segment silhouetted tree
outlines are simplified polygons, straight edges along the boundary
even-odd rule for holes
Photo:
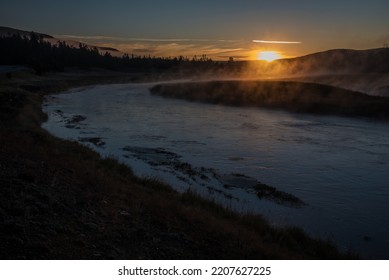
[[[31,32],[29,36],[21,36],[18,34],[6,37],[0,37],[0,64],[6,64],[11,65],[15,64],[28,66],[34,69],[37,74],[42,74],[48,71],[64,71],[65,68],[73,67],[77,67],[81,69],[102,68],[121,71],[134,72],[162,72],[169,71],[185,73],[203,73],[207,71],[219,72],[224,71],[232,71],[235,66],[220,62],[214,62],[205,55],[195,56],[191,59],[182,56],[171,58],[144,56],[130,55],[126,54],[121,57],[112,56],[109,52],[101,53],[97,47],[90,47],[80,42],[78,47],[71,47],[61,40],[54,44],[45,41],[43,36],[37,33]]]

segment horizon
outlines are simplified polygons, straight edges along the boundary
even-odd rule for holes
[[[389,19],[385,13],[389,8],[389,2],[380,0],[370,1],[327,1],[323,3],[313,3],[303,0],[292,3],[284,1],[277,1],[270,3],[262,3],[250,0],[243,3],[231,0],[208,3],[202,0],[195,3],[170,0],[163,3],[156,1],[148,1],[144,3],[136,3],[132,1],[116,1],[112,3],[86,0],[81,3],[40,0],[33,3],[21,0],[0,4],[0,25],[23,30],[49,34],[61,40],[74,40],[91,45],[114,48],[124,53],[143,56],[170,57],[180,56],[189,57],[205,55],[214,60],[227,60],[231,57],[237,60],[256,60],[263,59],[263,53],[268,53],[270,61],[277,58],[287,58],[300,56],[332,49],[362,49],[379,48],[389,41]]]

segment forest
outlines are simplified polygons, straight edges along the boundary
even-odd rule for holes
[[[82,43],[79,43],[78,47],[69,46],[65,41],[59,41],[55,44],[45,41],[43,35],[33,32],[28,36],[23,36],[19,34],[6,37],[0,37],[0,64],[5,65],[25,65],[34,69],[38,75],[48,72],[60,72],[66,69],[75,67],[81,69],[101,68],[110,70],[126,72],[138,72],[157,73],[169,71],[174,72],[180,71],[193,74],[205,71],[220,72],[237,72],[242,68],[244,63],[235,62],[231,59],[227,62],[214,61],[205,55],[197,56],[190,58],[181,56],[177,57],[161,57],[141,56],[125,54],[121,57],[112,56],[109,52],[101,53],[97,47],[92,47]]]

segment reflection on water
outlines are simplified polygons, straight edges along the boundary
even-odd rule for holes
[[[76,140],[92,147],[104,155],[114,156],[133,167],[137,174],[161,178],[180,190],[191,188],[239,211],[261,212],[275,224],[301,226],[314,235],[335,240],[342,248],[363,252],[364,256],[376,258],[389,258],[389,124],[370,120],[299,114],[251,108],[236,108],[194,103],[152,96],[148,92],[149,84],[135,85],[112,85],[87,88],[49,98],[44,109],[49,114],[49,121],[42,126],[53,134],[63,138]],[[278,204],[270,200],[260,200],[250,188],[240,187],[251,183],[258,181],[297,196],[309,205],[299,208]],[[228,188],[225,181],[235,175],[233,187]]]

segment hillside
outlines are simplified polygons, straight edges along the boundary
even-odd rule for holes
[[[337,87],[370,95],[383,96],[389,96],[389,48],[379,48],[377,49],[360,50],[342,49],[337,49],[320,52],[294,58],[276,60],[271,63],[260,61],[254,61],[249,63],[248,68],[244,76],[254,79],[263,78],[270,79],[295,81],[315,83]]]
[[[362,50],[340,49],[335,49],[311,54],[295,58],[277,60],[273,67],[281,67],[291,74],[345,74],[368,73],[389,73],[389,48],[379,48],[375,49]]]
[[[345,49],[339,50],[331,50],[288,60],[282,60],[279,62],[281,66],[291,71],[291,75],[304,76],[301,81],[317,83],[343,88],[348,90],[361,92],[369,95],[384,96],[389,96],[389,48],[377,48],[379,49],[359,50],[349,50]]]
[[[8,37],[16,35],[19,35],[23,37],[30,37],[30,36],[32,32],[41,37],[47,42],[52,43],[50,44],[56,45],[60,42],[58,41],[64,42],[69,46],[76,48],[78,48],[81,43],[90,49],[92,49],[97,48],[101,54],[105,54],[107,52],[111,55],[119,57],[123,56],[124,53],[123,53],[118,50],[114,48],[112,48],[96,46],[73,40],[68,40],[64,39],[56,38],[53,36],[37,32],[31,31],[26,31],[12,28],[8,27],[0,26],[0,37]]]
[[[16,35],[25,36],[30,36],[31,32],[33,32],[34,31],[25,31],[13,28],[8,27],[0,26],[0,37],[8,37]],[[37,35],[41,36],[46,39],[54,39],[54,37],[50,35],[35,32]]]

